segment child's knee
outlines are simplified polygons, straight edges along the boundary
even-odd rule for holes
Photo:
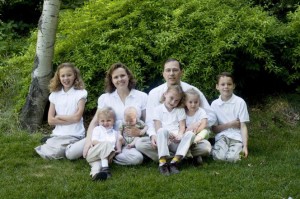
[[[239,156],[240,151],[230,151],[227,153],[227,157],[226,158],[228,162],[234,162],[232,163],[239,161],[240,159],[240,154]]]
[[[216,144],[213,148],[211,153],[214,160],[217,160],[226,161],[226,151],[224,151],[222,147]]]
[[[236,162],[240,160],[240,159],[239,155],[235,155],[233,156],[227,156],[226,160],[229,162],[235,163]]]
[[[212,156],[214,160],[225,161],[226,159],[225,154],[220,151],[213,149],[212,152]]]
[[[188,136],[192,138],[193,139],[195,139],[195,135],[196,136],[192,131],[189,131],[185,132],[184,136]]]
[[[162,135],[160,134],[167,135],[168,135],[168,131],[166,129],[160,128],[159,130],[158,128],[157,135]]]
[[[66,147],[65,151],[65,155],[67,159],[71,160],[75,160],[79,158],[83,155],[83,151],[82,150],[78,150],[73,147],[70,147],[73,145],[70,145]]]

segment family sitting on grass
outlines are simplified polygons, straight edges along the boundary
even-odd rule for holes
[[[202,157],[212,156],[214,160],[233,162],[240,160],[242,153],[244,157],[248,157],[248,133],[246,123],[250,121],[246,103],[243,99],[233,94],[235,87],[234,79],[230,73],[224,72],[218,75],[216,87],[220,94],[219,98],[213,101],[210,105],[201,91],[195,87],[181,81],[182,69],[180,62],[175,59],[169,59],[164,63],[163,76],[166,82],[150,91],[149,95],[135,89],[136,82],[130,70],[122,63],[114,63],[107,72],[105,79],[105,93],[99,97],[97,111],[89,125],[86,136],[82,117],[87,97],[86,91],[78,69],[72,63],[64,63],[59,66],[49,85],[51,93],[49,97],[50,105],[48,115],[48,124],[55,126],[51,136],[41,145],[34,149],[43,159],[57,159],[66,158],[72,160],[77,159],[83,156],[91,166],[90,174],[93,180],[105,180],[112,177],[109,165],[113,162],[120,165],[137,165],[142,163],[145,155],[158,163],[159,172],[163,175],[167,175],[179,173],[179,163],[186,158],[192,158],[194,164],[199,165],[203,164]],[[213,147],[207,139],[215,134]]]

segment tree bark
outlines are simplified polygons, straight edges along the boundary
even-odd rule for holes
[[[38,36],[37,41],[36,52],[32,74],[32,80],[27,98],[20,115],[20,123],[22,127],[32,132],[36,131],[40,127],[42,123],[45,109],[48,99],[49,92],[48,87],[49,82],[53,74],[52,60],[54,55],[54,46],[60,6],[60,0],[44,0],[43,9],[38,25]]]

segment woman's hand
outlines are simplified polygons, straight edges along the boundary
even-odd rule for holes
[[[83,157],[86,158],[88,151],[92,146],[92,141],[87,139],[86,139],[83,151]]]
[[[135,127],[126,127],[125,130],[125,132],[128,136],[133,137],[140,137],[141,130],[139,128]]]

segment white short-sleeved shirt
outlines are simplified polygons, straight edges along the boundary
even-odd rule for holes
[[[149,136],[155,135],[155,131],[153,121],[153,116],[152,118],[154,108],[160,104],[160,100],[164,92],[166,92],[167,88],[168,88],[167,83],[165,83],[153,89],[149,92],[148,100],[146,110],[146,122],[149,128],[147,132]],[[182,86],[183,91],[185,91],[191,88],[195,89],[199,94],[200,96],[202,108],[205,110],[208,116],[208,126],[212,126],[215,122],[216,120],[215,115],[203,93],[197,88],[191,85],[184,82],[180,82],[181,88]]]
[[[161,122],[162,126],[162,128],[166,129],[171,132],[178,132],[179,130],[179,122],[187,118],[186,117],[186,116],[184,108],[175,108],[170,112],[167,110],[164,104],[158,105],[160,106],[155,107],[153,115],[153,120],[158,120]]]
[[[187,128],[189,128],[191,124],[201,121],[203,119],[207,119],[208,117],[204,109],[200,107],[199,108],[193,116],[186,115],[186,124]]]
[[[212,108],[215,112],[217,119],[217,123],[215,124],[224,124],[232,121],[238,119],[242,122],[249,122],[249,116],[246,103],[243,99],[233,94],[231,98],[227,101],[226,102],[222,101],[220,97],[212,102],[211,106]],[[240,129],[235,129],[231,128],[223,131],[219,133],[215,136],[216,141],[219,140],[222,135],[224,135],[229,138],[240,141],[242,141],[242,138]]]
[[[106,129],[105,127],[101,126],[97,126],[93,129],[92,136],[92,141],[97,141],[101,142],[106,141],[110,142],[115,149],[115,147],[116,143],[119,132],[113,129]]]
[[[138,112],[138,117],[140,118],[141,116],[141,112],[146,109],[147,100],[148,96],[146,93],[136,90],[137,89],[132,89],[129,94],[126,98],[125,100],[125,104],[123,103],[118,94],[116,90],[114,91],[115,92],[102,94],[98,99],[98,109],[101,108],[109,106],[110,107],[115,111],[116,115],[116,121],[114,127],[117,131],[121,125],[124,117],[124,111],[127,107],[131,107],[131,106],[136,108]]]
[[[78,104],[81,99],[87,100],[87,92],[85,89],[81,90],[77,90],[72,87],[69,91],[65,92],[62,88],[62,91],[52,92],[49,97],[49,101],[54,104],[56,113],[56,115],[70,115],[75,114],[78,109]],[[53,135],[69,135],[83,137],[85,136],[85,129],[83,123],[83,118],[81,118],[79,122],[67,125],[56,125],[54,130],[52,131]]]

